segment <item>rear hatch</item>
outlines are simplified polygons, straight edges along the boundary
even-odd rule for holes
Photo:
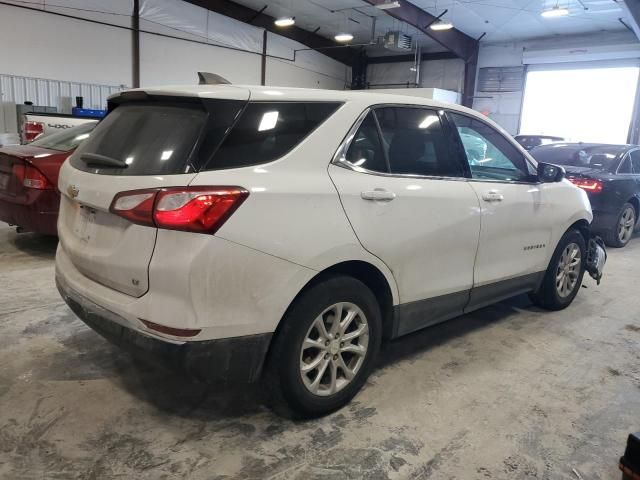
[[[89,139],[79,147],[62,169],[59,182],[59,188],[62,196],[58,228],[62,247],[72,263],[85,276],[101,284],[123,293],[136,297],[144,295],[149,288],[148,271],[156,240],[157,230],[154,226],[138,225],[109,211],[114,199],[119,193],[143,189],[186,186],[194,179],[199,169],[219,144],[248,99],[249,93],[244,89],[227,87],[223,95],[224,99],[201,99],[197,97],[176,97],[149,95],[139,91],[126,93],[116,99],[117,105],[96,128]]]

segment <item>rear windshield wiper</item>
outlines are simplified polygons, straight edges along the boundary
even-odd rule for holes
[[[80,155],[80,159],[84,161],[88,165],[97,165],[106,167],[123,168],[127,168],[128,166],[124,161],[114,158],[94,153],[84,153]]]

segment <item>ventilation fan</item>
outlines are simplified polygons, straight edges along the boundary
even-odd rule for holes
[[[389,31],[383,38],[383,44],[384,48],[394,51],[408,51],[412,50],[413,40],[411,36],[403,33],[399,31]]]

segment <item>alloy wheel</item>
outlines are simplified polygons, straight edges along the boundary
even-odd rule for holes
[[[581,266],[581,254],[580,247],[575,243],[571,243],[566,246],[561,255],[556,271],[556,288],[558,295],[562,298],[568,297],[575,289],[580,274]]]
[[[621,243],[626,244],[632,237],[635,224],[635,212],[633,207],[627,207],[623,212],[620,218],[618,226],[618,237]]]
[[[333,305],[324,310],[313,322],[304,339],[300,356],[300,373],[305,386],[313,395],[324,396],[333,395],[347,386],[357,375],[364,362],[369,344],[369,326],[366,317],[363,312],[357,305],[347,302],[341,302]]]

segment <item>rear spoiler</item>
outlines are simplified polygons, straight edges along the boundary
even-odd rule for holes
[[[117,106],[125,102],[142,101],[148,101],[160,96],[158,95],[151,95],[143,90],[135,90],[116,93],[108,97],[108,112],[110,112]],[[232,83],[220,75],[208,72],[197,72],[199,81],[199,85],[229,85]],[[163,99],[167,99],[171,98],[175,100],[185,101],[189,101],[188,99],[194,97],[188,96],[181,97],[181,96],[174,95],[172,96],[162,96]]]

